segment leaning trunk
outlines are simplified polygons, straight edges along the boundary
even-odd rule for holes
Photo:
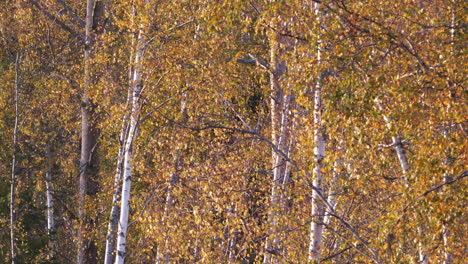
[[[105,255],[104,264],[111,264],[113,260],[114,256],[115,244],[117,225],[120,213],[120,207],[119,203],[121,199],[122,183],[122,168],[125,149],[125,137],[127,133],[127,116],[125,115],[122,121],[122,129],[120,137],[120,145],[118,154],[117,159],[116,171],[114,181],[114,189],[112,201],[112,206],[109,221],[108,229],[106,237],[106,242]]]

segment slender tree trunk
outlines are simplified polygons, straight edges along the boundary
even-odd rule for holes
[[[16,176],[16,164],[17,144],[18,124],[19,110],[18,112],[19,88],[19,66],[20,54],[21,53],[17,52],[15,62],[15,75],[14,98],[15,118],[13,132],[12,160],[11,178],[10,187],[10,236],[11,258],[11,264],[15,264],[17,255],[15,241],[15,225],[16,215],[15,206],[15,202]]]
[[[402,141],[399,137],[392,136],[392,144],[394,148],[398,158],[401,168],[407,189],[410,191],[411,190],[411,186],[408,178],[409,168],[408,158],[404,149]],[[428,257],[424,249],[421,239],[418,243],[418,251],[419,259],[420,263],[425,264],[429,263]],[[392,125],[392,120],[383,113],[383,118],[388,128],[390,129]],[[378,98],[375,98],[375,102],[382,113],[386,110]],[[424,234],[423,226],[421,225],[417,227],[417,231],[420,235]]]
[[[169,185],[167,191],[163,217],[161,222],[162,226],[166,227],[171,224],[172,210],[174,199],[173,190],[175,189],[177,184],[178,184],[183,163],[183,155],[181,147],[181,144],[179,144],[178,148],[175,152],[173,162],[174,171],[170,175],[169,181]],[[170,257],[171,236],[169,232],[169,228],[167,228],[165,236],[163,245],[159,246],[158,245],[156,262],[157,264],[164,263],[170,263],[171,255]],[[187,102],[187,94],[183,93],[183,98],[181,103],[180,114],[180,118],[179,118],[181,122],[186,122],[187,120],[186,106]]]
[[[126,141],[128,133],[128,115],[124,113],[122,120],[122,126],[120,135],[119,140],[119,149],[117,159],[116,171],[114,181],[114,189],[113,193],[111,213],[110,213],[108,229],[106,237],[106,243],[104,264],[110,264],[113,262],[115,254],[116,233],[120,212],[120,206],[122,186],[122,172],[123,160],[125,152]],[[127,95],[126,106],[127,110],[131,102],[130,101],[132,98],[132,91],[131,86],[129,86]],[[132,80],[133,72],[133,66],[129,66],[129,80]],[[132,59],[132,56],[129,58]]]
[[[110,213],[108,229],[106,237],[106,243],[104,264],[111,264],[114,260],[115,255],[116,233],[118,226],[117,226],[120,214],[120,203],[121,199],[122,183],[123,161],[125,152],[126,142],[129,131],[129,123],[128,125],[129,114],[124,113],[122,120],[122,125],[119,140],[119,147],[117,159],[116,170],[114,181],[114,186],[111,211]],[[128,84],[127,91],[127,97],[125,107],[126,111],[130,111],[132,96],[132,86]],[[128,81],[133,81],[134,67],[136,66],[130,63],[128,70]],[[132,47],[135,47],[139,35],[135,32],[131,41]],[[136,10],[134,6],[132,6],[132,14],[134,18],[136,15]],[[134,52],[131,52],[129,61],[132,62],[134,57]]]
[[[285,67],[285,62],[280,62],[281,52],[279,44],[279,34],[272,31],[270,39],[270,79],[271,97],[270,108],[272,136],[272,143],[285,153],[289,152],[287,148],[288,147],[290,127],[289,126],[291,119],[289,108],[291,105],[292,93],[285,94],[279,82],[279,78],[284,72]],[[282,196],[282,184],[284,180],[287,165],[287,161],[279,154],[272,150],[272,160],[273,178],[270,197],[271,206],[268,215],[269,228],[268,232],[269,236],[266,238],[265,247],[264,263],[279,263],[281,252],[284,248],[279,237],[279,225],[278,221],[279,215],[284,204],[281,200]],[[273,22],[271,26],[274,29],[276,26]]]
[[[269,36],[270,52],[270,64],[269,68],[270,80],[270,91],[271,95],[270,104],[271,128],[271,142],[283,153],[292,154],[295,143],[295,139],[292,138],[292,129],[294,126],[295,114],[293,110],[295,106],[295,97],[292,89],[284,89],[283,86],[288,87],[287,83],[281,84],[281,77],[286,71],[286,61],[283,57],[287,51],[293,48],[295,44],[289,37],[280,35],[278,31],[283,30],[287,31],[289,26],[287,21],[270,22],[270,28]],[[272,167],[273,175],[270,199],[271,206],[268,215],[268,220],[269,228],[264,249],[264,263],[279,263],[286,250],[286,246],[281,240],[281,230],[279,220],[281,215],[286,212],[286,196],[284,184],[288,183],[292,164],[284,157],[272,149]],[[282,15],[277,15],[280,19]]]
[[[174,156],[174,171],[170,174],[169,185],[167,191],[163,217],[162,220],[162,225],[167,227],[170,222],[171,215],[174,199],[173,191],[178,183],[181,169],[182,161],[182,155],[178,150]],[[157,255],[157,259],[156,264],[164,263],[170,263],[171,256],[170,255],[170,251],[171,237],[167,228],[166,232],[163,245],[158,246]]]
[[[121,199],[122,183],[122,166],[124,154],[125,142],[124,142],[127,129],[126,121],[127,117],[125,114],[122,123],[122,129],[120,137],[120,145],[117,160],[116,170],[114,182],[114,189],[113,193],[111,213],[110,214],[108,228],[106,239],[105,257],[104,262],[106,264],[110,264],[113,262],[114,256],[116,237],[115,238],[117,227],[118,221],[120,213],[120,207],[119,203]]]
[[[343,160],[342,158],[338,158],[334,163],[333,168],[333,176],[330,188],[328,191],[328,195],[327,200],[328,203],[332,208],[334,211],[336,207],[336,196],[338,179],[339,179],[341,172],[341,168],[343,165]],[[330,224],[331,220],[329,212],[332,210],[328,209],[327,208],[327,212],[324,217],[324,221],[325,225],[326,225]],[[337,151],[338,155],[342,155],[343,153],[342,148],[338,145]],[[339,145],[340,143],[337,144]]]
[[[91,238],[92,225],[87,216],[86,211],[86,197],[95,191],[90,190],[91,176],[93,172],[90,168],[97,169],[96,158],[92,156],[97,143],[97,131],[94,122],[93,107],[88,95],[90,86],[92,82],[91,77],[91,64],[93,40],[92,39],[92,31],[94,15],[94,0],[87,0],[86,11],[85,41],[84,56],[84,71],[83,92],[81,104],[81,149],[79,173],[78,217],[79,219],[77,240],[78,244],[77,260],[77,264],[96,263],[97,254],[95,245]]]
[[[323,110],[322,101],[322,81],[320,76],[315,87],[314,100],[314,123],[315,127],[314,132],[314,140],[315,144],[314,153],[315,166],[313,173],[314,180],[313,181],[314,186],[323,194],[323,174],[322,176],[323,161],[325,157],[325,146],[324,127],[322,121],[322,114]],[[309,261],[320,261],[323,233],[323,224],[325,212],[324,206],[317,192],[313,190],[312,195],[312,217],[309,250]],[[321,36],[321,19],[320,4],[315,2],[314,7],[316,16],[319,23],[317,58],[317,65],[321,64],[322,43]]]
[[[442,231],[444,246],[444,260],[443,264],[453,264],[453,257],[450,251],[450,244],[449,246],[450,235],[451,235],[446,222],[444,221],[442,224]],[[452,0],[451,19],[451,27],[450,31],[451,45],[450,53],[453,58],[454,55],[455,34],[456,18],[456,4],[455,0]],[[446,148],[446,158],[444,162],[447,171],[453,164],[453,157],[450,156],[450,148]],[[452,175],[445,173],[444,176],[444,181],[451,179]],[[448,131],[444,130],[443,133],[444,138],[447,138]],[[449,87],[453,86],[453,81],[449,79],[448,84]],[[449,103],[447,106],[447,112],[450,111],[451,104]]]
[[[51,157],[50,144],[47,143],[45,157],[46,155],[46,165],[45,180],[46,188],[46,204],[47,226],[47,233],[49,237],[49,253],[48,258],[51,259],[54,257],[56,248],[55,247],[55,231],[54,210],[53,187],[51,163]]]
[[[132,106],[130,116],[130,121],[127,136],[125,143],[123,180],[122,187],[121,209],[118,228],[117,249],[116,264],[123,264],[124,262],[126,250],[126,241],[128,224],[131,186],[132,178],[132,150],[133,142],[136,137],[140,108],[140,95],[142,88],[141,80],[142,70],[142,63],[146,41],[142,30],[139,30],[138,39],[134,59],[134,69],[133,78],[131,81],[130,87],[132,87]]]
[[[398,159],[407,185],[408,185],[408,181],[407,174],[409,170],[408,160],[402,144],[401,139],[395,136],[392,136],[392,144],[397,154]],[[375,101],[380,111],[384,112],[385,110],[384,106],[383,106],[378,98],[376,98]],[[391,120],[385,115],[383,115],[384,120],[386,124],[389,129],[391,128]]]

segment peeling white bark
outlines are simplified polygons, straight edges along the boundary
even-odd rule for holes
[[[314,144],[315,142],[314,155],[315,167],[313,170],[313,176],[314,178],[313,183],[317,190],[323,193],[323,177],[322,173],[323,165],[323,161],[325,157],[325,146],[324,127],[322,123],[322,113],[323,109],[322,102],[322,80],[319,78],[316,84],[314,96]],[[321,251],[323,235],[323,225],[325,210],[324,206],[317,192],[313,190],[312,195],[312,217],[309,250],[309,255],[308,257],[309,261],[315,261],[319,262],[321,257]],[[319,32],[318,36],[317,65],[321,65],[321,58],[322,46],[321,33]],[[314,11],[319,24],[319,29],[321,26],[321,22],[320,3],[314,3]]]
[[[51,163],[50,145],[47,145],[46,150],[46,171],[45,175],[46,181],[46,200],[47,222],[47,230],[49,236],[53,233],[55,226],[53,204],[54,206],[52,179],[51,166],[50,161]]]
[[[126,241],[128,225],[129,211],[132,176],[132,150],[133,142],[137,134],[137,130],[140,108],[140,95],[142,87],[141,85],[142,65],[142,61],[144,53],[145,43],[146,42],[142,31],[140,30],[138,35],[137,48],[135,52],[134,63],[134,67],[133,79],[130,85],[133,91],[132,96],[132,106],[130,116],[130,120],[128,132],[125,143],[124,159],[123,164],[124,168],[123,175],[121,206],[121,208],[118,229],[117,248],[117,252],[115,264],[123,264],[124,262],[126,250]]]
[[[398,159],[407,185],[408,183],[407,173],[410,171],[409,170],[408,160],[401,141],[402,140],[395,136],[392,136],[392,144],[397,154]],[[383,113],[385,109],[384,107],[378,98],[375,98],[375,102],[377,105],[379,109]],[[391,122],[390,118],[383,114],[383,117],[386,124],[389,129],[391,128]]]
[[[122,126],[120,135],[119,140],[119,149],[117,159],[116,171],[114,179],[114,191],[113,195],[111,213],[110,213],[108,229],[106,237],[106,242],[105,257],[104,264],[111,264],[113,261],[115,253],[115,245],[116,239],[115,235],[118,228],[117,224],[119,219],[120,211],[120,206],[122,186],[122,175],[124,152],[125,154],[126,141],[128,133],[128,114],[124,113],[122,120]],[[131,103],[132,95],[132,91],[131,86],[129,86],[127,95],[126,106],[126,110]],[[129,68],[129,75],[131,81],[133,77],[133,68],[131,65]],[[130,58],[133,59],[132,55]]]
[[[409,171],[408,158],[403,147],[401,139],[392,135],[392,144],[396,152],[401,168],[407,189],[412,190],[409,182],[408,175]],[[427,254],[420,239],[418,245],[418,251],[419,259],[420,263],[424,264],[428,264],[429,260]],[[375,102],[382,113],[386,110],[378,98],[375,98]],[[390,118],[383,114],[384,121],[389,129],[391,128],[392,122]],[[424,232],[423,230],[423,226],[418,226],[417,229],[418,235],[422,236]]]

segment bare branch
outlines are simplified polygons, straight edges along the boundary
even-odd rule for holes
[[[80,40],[84,42],[84,40],[83,36],[79,34],[71,28],[61,21],[56,17],[46,10],[41,6],[34,0],[29,0],[29,2],[44,14],[52,20],[52,22],[56,23],[63,29],[67,31]]]
[[[434,187],[427,190],[421,194],[416,197],[411,201],[404,207],[403,211],[407,211],[410,207],[413,204],[418,200],[423,197],[428,195],[429,193],[433,192],[442,188],[443,186],[452,184],[468,176],[468,171],[465,171],[455,178],[451,180],[445,181],[444,183],[434,186]]]
[[[218,94],[224,101],[228,106],[235,114],[247,128],[251,131],[255,131],[244,119],[235,109],[232,105],[222,94],[218,92]]]
[[[468,171],[465,171],[455,178],[450,180],[446,180],[445,182],[435,186],[425,191],[413,199],[407,204],[405,206],[403,209],[403,213],[402,214],[395,224],[393,225],[392,230],[400,223],[401,223],[404,216],[405,216],[409,209],[411,209],[415,207],[414,203],[420,199],[426,196],[432,192],[436,191],[447,185],[450,185],[468,176]]]
[[[64,1],[60,0],[56,0],[56,2],[57,2],[63,6],[70,14],[71,12],[72,17],[84,28],[85,26],[85,22],[80,18],[78,16],[74,10],[67,5]]]

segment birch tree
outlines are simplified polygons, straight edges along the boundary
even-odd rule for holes
[[[16,259],[17,255],[15,239],[16,233],[15,223],[16,219],[15,198],[17,179],[16,175],[17,171],[16,164],[17,166],[17,148],[18,126],[19,111],[18,104],[19,97],[20,79],[19,70],[20,54],[17,50],[16,55],[14,68],[15,68],[14,95],[14,121],[13,132],[12,155],[11,169],[10,188],[10,205],[9,203],[10,211],[10,244],[11,262],[12,264],[16,263]]]
[[[117,251],[115,263],[118,264],[123,264],[124,262],[126,250],[126,243],[128,224],[130,200],[130,196],[132,177],[132,162],[133,144],[137,134],[140,110],[141,106],[140,98],[142,89],[142,76],[144,52],[147,44],[143,25],[138,25],[139,29],[136,42],[135,53],[133,59],[133,73],[131,74],[133,78],[130,82],[129,87],[132,91],[130,117],[128,126],[128,130],[125,141],[125,147],[123,155],[123,159],[122,192],[118,229],[118,233],[116,249]]]
[[[50,251],[49,258],[53,258],[56,248],[55,243],[56,243],[55,238],[55,229],[54,208],[54,204],[53,191],[54,193],[52,174],[52,165],[51,148],[48,142],[47,144],[45,152],[46,163],[45,174],[46,196],[46,207],[47,229],[47,233],[49,237],[49,247]]]
[[[394,148],[398,158],[401,168],[406,187],[411,191],[411,186],[409,182],[408,175],[409,171],[408,158],[405,151],[403,147],[403,143],[401,139],[395,136],[392,136],[392,144]],[[419,241],[418,244],[419,261],[424,264],[429,263],[428,257],[425,252],[424,247],[421,241]],[[384,107],[378,98],[375,98],[375,101],[380,111],[384,112],[385,108]],[[391,120],[384,114],[383,117],[387,126],[391,129],[392,125]],[[418,234],[422,235],[424,233],[422,225],[417,227]]]
[[[272,164],[273,178],[272,178],[270,199],[271,207],[268,213],[268,219],[270,227],[268,236],[265,243],[265,248],[264,263],[278,263],[286,245],[281,242],[279,219],[283,211],[284,206],[283,195],[285,181],[288,181],[287,176],[290,160],[283,155],[290,152],[290,143],[294,104],[294,95],[292,89],[286,89],[287,84],[281,82],[281,77],[286,71],[287,64],[285,56],[285,50],[291,45],[288,41],[286,37],[278,33],[278,31],[286,31],[288,26],[287,21],[284,21],[281,14],[277,14],[278,18],[274,19],[270,22],[269,39],[270,51],[269,76],[271,99],[270,98],[271,141],[278,149],[272,149]]]
[[[170,175],[167,188],[163,214],[161,224],[165,226],[168,225],[172,225],[174,216],[173,214],[174,196],[174,190],[177,186],[180,180],[180,174],[183,166],[183,151],[182,146],[178,146],[173,155],[173,169]],[[171,243],[171,235],[168,228],[165,235],[163,244],[158,246],[158,250],[156,256],[156,263],[170,263],[171,259],[170,251]],[[184,93],[180,108],[180,118],[181,122],[187,122],[187,111],[186,107],[187,101],[187,94]]]
[[[112,204],[109,220],[106,238],[106,242],[104,258],[104,264],[112,264],[115,254],[116,232],[118,228],[117,224],[118,224],[120,213],[120,205],[122,190],[122,182],[123,164],[126,147],[126,142],[129,131],[129,116],[128,112],[132,102],[131,101],[133,97],[133,91],[128,84],[127,95],[124,113],[122,118],[121,131],[119,137],[119,146],[116,165],[113,189]],[[129,80],[133,80],[134,69],[135,65],[129,65],[128,70]],[[132,38],[132,46],[134,46],[137,39],[134,35]],[[132,52],[130,56],[130,61],[132,61],[134,55]],[[135,16],[136,9],[133,6],[133,16]]]
[[[322,82],[321,77],[319,77],[315,86],[314,99],[314,141],[315,146],[314,149],[314,155],[315,167],[313,171],[313,183],[320,192],[323,193],[323,161],[325,157],[325,148],[324,127],[322,119],[323,106],[322,105]],[[312,216],[309,251],[309,261],[319,261],[321,257],[320,251],[322,246],[323,226],[324,217],[325,213],[325,209],[323,204],[319,197],[320,194],[316,191],[313,191],[312,196]],[[322,27],[320,5],[319,3],[314,3],[314,12],[318,22],[317,61],[317,65],[320,66],[322,53],[322,41],[320,32]]]

